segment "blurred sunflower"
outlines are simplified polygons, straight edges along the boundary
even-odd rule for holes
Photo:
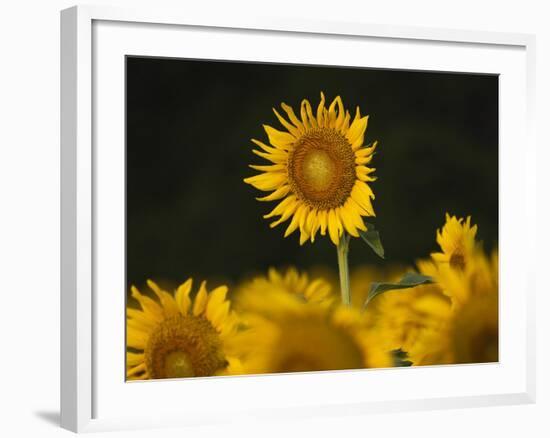
[[[453,280],[463,272],[469,268],[474,259],[479,260],[479,255],[482,254],[482,249],[476,240],[477,225],[471,225],[471,219],[468,215],[467,219],[450,216],[447,212],[446,217],[446,221],[442,229],[437,231],[436,238],[437,242],[441,248],[441,252],[436,252],[431,254],[431,259],[417,260],[417,266],[420,272],[433,278],[440,286],[445,294],[451,297],[454,303],[464,289],[460,288],[454,288],[456,293],[453,293],[453,287],[448,287]]]
[[[441,278],[453,299],[453,308],[445,325],[436,331],[427,332],[411,350],[412,354],[424,352],[424,357],[417,364],[462,363],[485,363],[498,361],[499,354],[498,301],[498,256],[496,251],[490,258],[480,252],[472,257],[465,270],[444,270]]]
[[[355,309],[344,306],[323,306],[317,302],[305,301],[297,295],[280,291],[276,289],[264,289],[260,300],[252,293],[244,294],[239,301],[247,329],[239,333],[233,340],[243,359],[243,367],[246,373],[257,374],[266,373],[317,371],[355,369],[369,367],[382,367],[391,366],[391,357],[377,347],[376,339],[369,334],[364,316]]]
[[[273,291],[292,294],[301,297],[305,300],[329,305],[333,302],[334,298],[331,284],[322,278],[318,278],[310,280],[308,274],[304,272],[300,273],[296,268],[290,267],[285,272],[280,272],[274,268],[269,268],[267,276],[257,276],[241,285],[237,291],[237,300],[244,298],[249,302],[256,299],[261,300],[265,300],[263,295],[265,291]]]
[[[437,332],[445,328],[452,312],[451,303],[448,297],[443,294],[437,285],[424,285],[406,290],[389,291],[377,297],[370,303],[366,312],[368,316],[371,329],[375,333],[386,350],[402,350],[408,353],[410,360],[415,364],[420,363],[428,352],[424,349],[417,349],[418,342],[425,338],[428,333]]]
[[[209,293],[203,281],[193,301],[189,296],[192,288],[192,278],[188,280],[177,288],[174,295],[165,291],[152,281],[148,280],[147,284],[155,294],[158,300],[153,299],[141,293],[136,287],[131,287],[132,295],[138,302],[142,309],[127,308],[127,376],[128,380],[208,376],[222,374],[230,374],[239,367],[239,361],[227,351],[226,340],[235,333],[237,320],[230,308],[230,302],[226,300],[227,286],[220,286]]]
[[[286,130],[281,131],[264,124],[270,146],[253,138],[252,142],[260,148],[252,152],[270,162],[269,165],[250,165],[261,173],[243,180],[260,190],[272,193],[257,200],[264,201],[281,201],[265,218],[280,217],[269,225],[271,227],[291,219],[285,233],[285,238],[296,230],[300,229],[300,245],[309,240],[313,242],[318,231],[323,235],[328,231],[331,240],[336,246],[345,231],[358,238],[358,231],[367,231],[363,216],[375,216],[372,201],[374,194],[368,183],[376,179],[372,174],[375,169],[368,166],[372,159],[377,142],[363,148],[368,116],[362,116],[358,106],[353,121],[349,112],[345,110],[341,97],[336,97],[327,109],[325,105],[325,96],[321,92],[321,101],[314,116],[309,100],[302,100],[299,118],[291,107],[283,103],[281,105],[289,120],[284,119],[274,108],[275,115]]]
[[[414,365],[437,365],[446,364],[494,362],[498,360],[498,256],[496,252],[489,258],[475,239],[477,226],[472,226],[469,217],[465,220],[447,215],[445,225],[437,234],[437,241],[443,252],[432,254],[431,260],[417,260],[417,266],[423,274],[431,276],[436,283],[403,290],[389,291],[379,296],[370,303],[367,312],[372,331],[380,338],[385,348],[405,351]]]
[[[446,222],[442,229],[437,231],[436,239],[442,251],[431,254],[432,259],[438,263],[446,263],[452,268],[459,269],[463,269],[476,248],[476,241],[477,225],[471,226],[471,219],[468,215],[467,219],[451,216],[446,212]]]

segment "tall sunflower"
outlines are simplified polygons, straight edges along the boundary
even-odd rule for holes
[[[279,203],[265,218],[279,217],[269,225],[273,227],[290,219],[290,223],[285,232],[285,237],[300,229],[300,245],[309,240],[313,242],[318,231],[323,235],[328,231],[331,241],[337,246],[345,231],[355,237],[367,229],[362,217],[376,216],[371,202],[375,196],[368,183],[376,179],[372,174],[375,169],[368,166],[372,159],[377,142],[364,148],[364,137],[369,116],[362,116],[358,107],[352,121],[349,111],[345,110],[341,97],[336,97],[327,109],[325,106],[325,97],[323,92],[315,116],[309,101],[305,99],[301,102],[300,117],[285,103],[280,104],[289,120],[280,115],[277,110],[272,109],[285,130],[281,131],[264,124],[270,145],[255,139],[251,141],[259,148],[252,151],[271,164],[249,166],[262,173],[243,180],[260,190],[273,193],[257,199],[263,201],[279,201]]]
[[[174,294],[165,291],[149,279],[147,284],[156,296],[157,300],[144,295],[135,287],[131,288],[132,295],[138,302],[141,309],[127,307],[127,379],[133,380],[207,376],[231,373],[239,367],[239,360],[228,352],[226,342],[235,333],[236,327],[236,317],[230,309],[230,302],[226,300],[227,286],[220,286],[209,293],[203,281],[193,301],[189,296],[192,288],[192,278],[187,280],[176,289]]]

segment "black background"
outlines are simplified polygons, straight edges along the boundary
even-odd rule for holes
[[[280,127],[271,109],[284,102],[298,109],[302,98],[309,99],[314,109],[318,106],[320,90],[324,91],[329,102],[338,94],[353,115],[357,104],[370,117],[365,142],[379,141],[378,151],[373,161],[378,179],[374,184],[376,220],[386,251],[386,260],[379,259],[359,240],[351,241],[350,264],[375,263],[410,263],[436,249],[435,232],[444,222],[445,212],[471,216],[487,249],[496,246],[498,237],[498,76],[352,68],[239,63],[128,57],[127,65],[127,282],[140,285],[148,278],[174,283],[192,276],[198,280],[209,278],[211,285],[222,281],[232,283],[254,272],[263,272],[270,266],[295,265],[302,269],[319,265],[336,266],[335,248],[328,238],[317,239],[315,244],[298,245],[299,232],[283,239],[285,223],[272,230],[262,216],[274,207],[277,203],[260,203],[254,199],[262,193],[242,181],[255,173],[247,164],[265,164],[252,153],[251,138],[267,141],[262,124]]]

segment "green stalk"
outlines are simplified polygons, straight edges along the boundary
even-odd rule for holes
[[[337,253],[339,272],[341,292],[342,303],[347,306],[351,305],[351,294],[349,276],[348,258],[349,246],[350,237],[345,232],[341,238],[337,247]]]

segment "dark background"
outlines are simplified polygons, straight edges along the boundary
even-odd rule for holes
[[[283,239],[285,223],[271,230],[263,216],[277,204],[255,201],[262,193],[242,181],[255,173],[247,164],[265,164],[252,153],[251,137],[267,142],[262,123],[281,128],[271,110],[283,101],[298,110],[302,98],[307,98],[316,110],[320,91],[324,91],[329,104],[336,95],[341,96],[347,109],[354,115],[356,106],[370,116],[365,142],[379,141],[378,152],[373,161],[378,181],[374,182],[376,222],[386,251],[386,261],[378,259],[364,243],[356,239],[351,242],[350,264],[395,262],[408,264],[436,249],[435,232],[444,222],[446,211],[460,216],[470,215],[479,226],[478,235],[489,249],[496,246],[498,237],[498,80],[497,76],[351,68],[239,63],[128,57],[127,67],[127,282],[141,286],[147,277],[176,283],[192,276],[198,280],[235,282],[253,272],[263,272],[270,266],[296,265],[303,269],[319,265],[336,266],[336,250],[328,238],[316,239],[316,243],[299,246],[299,232]]]

